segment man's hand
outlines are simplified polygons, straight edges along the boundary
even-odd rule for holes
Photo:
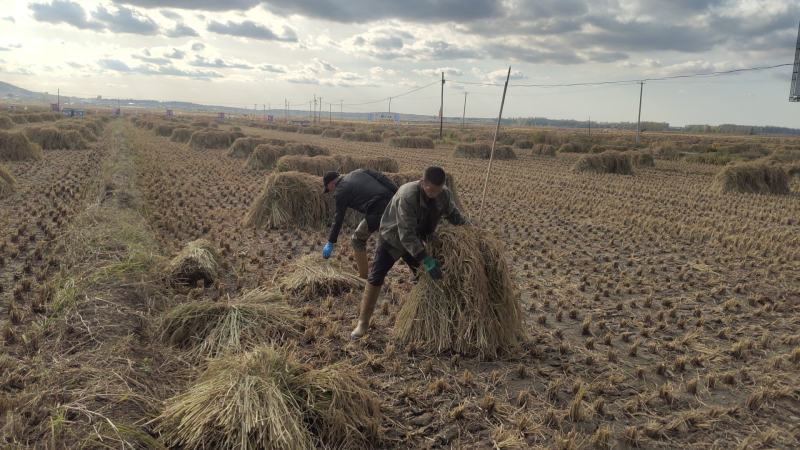
[[[322,254],[323,258],[326,259],[330,258],[331,255],[333,251],[334,247],[335,244],[329,242],[323,247]]]
[[[437,260],[430,256],[426,256],[423,260],[423,267],[425,270],[433,280],[437,281],[441,279],[443,275],[439,264]]]

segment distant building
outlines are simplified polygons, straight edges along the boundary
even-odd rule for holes
[[[85,117],[85,112],[86,111],[77,109],[71,108],[66,108],[62,110],[62,114],[64,117],[68,117],[83,118]]]
[[[59,112],[60,110],[60,105],[57,103],[52,103],[51,102],[50,107],[51,112]]]
[[[266,117],[266,121],[269,122],[273,122],[274,120],[274,116],[272,115],[267,115]]]
[[[400,117],[399,113],[379,112],[381,113],[369,113],[368,120],[374,122],[394,122],[396,123],[400,121]]]
[[[225,113],[223,112],[219,112],[217,115],[216,120],[221,122],[225,120]]]
[[[169,118],[174,116],[173,110],[171,109],[167,109],[164,116]]]

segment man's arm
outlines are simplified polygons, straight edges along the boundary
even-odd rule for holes
[[[417,233],[417,210],[413,204],[413,200],[406,198],[400,198],[398,206],[397,219],[397,223],[399,238],[402,245],[406,251],[420,262],[427,255],[424,246]]]
[[[347,212],[348,205],[347,196],[350,194],[346,192],[341,192],[336,198],[336,210],[334,222],[331,228],[328,240],[331,243],[336,243]]]
[[[470,223],[461,213],[457,206],[453,200],[453,196],[449,188],[445,188],[446,197],[447,205],[445,208],[444,214],[446,218],[451,224],[456,225],[465,225]]]

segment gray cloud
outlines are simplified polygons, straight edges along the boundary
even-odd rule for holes
[[[462,33],[485,36],[486,42],[480,46],[490,58],[512,57],[523,61],[534,62],[575,63],[581,60],[600,62],[612,62],[626,59],[629,53],[673,51],[685,53],[701,53],[720,48],[737,51],[745,50],[760,52],[761,57],[775,58],[785,50],[790,35],[796,35],[796,19],[800,14],[800,2],[792,0],[781,6],[766,6],[756,13],[740,7],[741,0],[632,0],[622,4],[617,0],[594,2],[582,0],[508,0],[503,15],[457,24],[456,29]]]
[[[55,0],[50,3],[32,3],[29,7],[33,13],[34,18],[38,21],[57,24],[62,23],[68,24],[80,29],[103,29],[102,25],[88,20],[85,10],[77,3],[66,0]]]
[[[350,43],[353,47],[352,52],[356,54],[369,56],[374,58],[386,60],[399,59],[436,60],[469,59],[481,56],[475,49],[464,47],[441,40],[428,40],[415,36],[407,31],[394,28],[379,28],[350,38]]]
[[[171,65],[158,66],[144,65],[132,67],[119,60],[107,58],[98,61],[98,65],[103,69],[115,72],[129,74],[154,75],[170,76],[205,80],[222,77],[222,74],[212,71],[186,71],[175,67]]]
[[[259,69],[266,72],[279,73],[286,73],[287,71],[286,67],[285,66],[269,64],[264,64],[260,66],[259,65]]]
[[[165,32],[165,36],[175,38],[186,37],[195,37],[199,36],[197,32],[192,28],[182,23],[177,23],[175,27]]]
[[[500,43],[492,43],[483,48],[492,58],[499,59],[508,59],[530,63],[578,64],[585,61],[574,50],[565,50],[561,51],[555,50],[544,50],[522,45],[515,45]]]
[[[98,63],[101,68],[113,71],[122,72],[131,72],[132,70],[128,65],[121,61],[116,59],[101,59]]]
[[[500,0],[352,0],[348,1],[328,0],[265,0],[265,8],[273,12],[286,15],[293,14],[345,23],[360,23],[388,19],[401,19],[419,22],[466,22],[499,15],[502,9]]]
[[[2,20],[11,22],[12,23],[16,23],[16,21],[14,17],[10,16],[5,16],[7,17],[3,17]]]
[[[171,64],[171,62],[168,58],[154,57],[149,56],[149,51],[146,56],[136,55],[132,55],[132,58],[140,60],[147,63],[161,66]]]
[[[246,69],[252,69],[252,66],[246,64],[240,63],[231,63],[226,61],[221,58],[218,58],[211,60],[198,55],[194,58],[196,59],[189,64],[196,67],[211,68],[223,68]]]
[[[173,11],[169,10],[159,10],[160,14],[164,17],[168,19],[179,21],[182,20],[182,16],[179,14]]]
[[[177,59],[179,60],[184,58],[186,54],[186,52],[178,49],[173,48],[172,52],[164,55],[167,58],[173,59]]]
[[[36,21],[59,24],[64,23],[82,29],[99,31],[106,30],[116,32],[147,35],[153,35],[158,33],[160,27],[150,18],[132,9],[124,7],[119,7],[112,11],[101,5],[92,14],[91,21],[87,16],[86,11],[77,3],[66,0],[54,0],[50,3],[34,3],[29,6]]]
[[[219,11],[247,10],[259,4],[261,0],[228,0],[224,1],[212,0],[168,0],[164,1],[160,0],[112,0],[116,3],[126,4],[149,8],[172,8],[198,10]]]
[[[94,19],[104,24],[106,28],[112,31],[135,34],[150,35],[157,34],[159,30],[158,25],[150,18],[137,12],[132,9],[124,7],[118,7],[116,11],[111,11],[100,5],[97,10],[91,15]]]
[[[192,44],[191,49],[194,51],[201,51],[205,49],[205,45],[202,43],[197,42]]]
[[[215,33],[260,40],[268,40],[290,42],[297,42],[297,37],[295,32],[291,28],[285,27],[282,35],[278,35],[270,29],[264,26],[248,20],[239,23],[231,21],[224,23],[212,21],[207,26],[207,30]]]

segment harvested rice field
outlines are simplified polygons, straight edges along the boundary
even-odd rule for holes
[[[384,131],[361,123],[302,133],[240,121],[210,127],[198,119],[167,121],[145,116],[109,120],[85,149],[59,150],[44,148],[42,160],[0,160],[16,180],[13,192],[0,199],[0,406],[0,443],[7,448],[472,448],[503,449],[542,448],[798,448],[800,442],[800,182],[792,169],[800,158],[776,161],[800,146],[799,140],[719,136],[712,152],[691,147],[709,143],[690,135],[648,134],[644,153],[654,164],[640,164],[619,144],[631,136],[608,134],[592,145],[566,132],[508,129],[503,144],[516,159],[494,160],[484,211],[479,211],[487,159],[461,156],[457,146],[484,141],[489,129],[448,130],[447,139],[431,138],[432,128],[406,126]],[[274,186],[322,185],[319,175],[277,169],[248,164],[243,135],[275,148],[305,143],[304,159],[323,154],[381,163],[404,174],[440,164],[454,180],[463,214],[474,223],[464,230],[443,229],[437,250],[445,254],[445,281],[437,288],[429,278],[413,284],[410,270],[399,262],[388,278],[366,338],[351,341],[363,288],[348,239],[359,217],[348,217],[332,260],[319,258],[333,216],[329,197]],[[718,186],[737,186],[737,179],[720,180],[726,162],[773,156],[776,160],[727,171],[749,180],[746,193]],[[483,336],[427,333],[453,316]],[[587,156],[611,151],[626,169],[609,173]],[[462,266],[449,243],[460,241],[481,252]],[[468,314],[484,288],[495,301],[478,316]],[[380,131],[396,136],[421,136],[419,148],[381,136]],[[197,138],[172,139],[165,126],[193,130]],[[247,220],[254,208],[266,220]],[[492,312],[515,314],[495,322]],[[765,179],[757,168],[780,172]],[[488,279],[470,277],[463,266]]]

